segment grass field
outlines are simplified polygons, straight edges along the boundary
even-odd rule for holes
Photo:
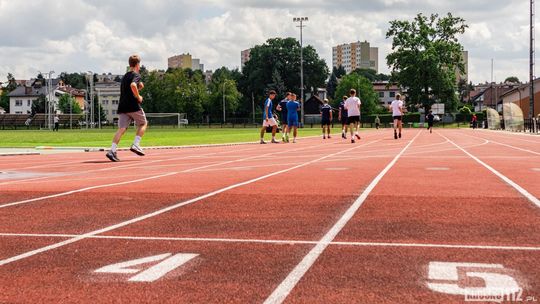
[[[0,147],[18,147],[31,148],[41,146],[72,147],[108,147],[116,130],[112,129],[92,130],[78,130],[61,130],[57,132],[34,130],[0,130]],[[203,129],[164,129],[157,128],[148,130],[142,141],[142,146],[172,146],[206,144],[230,143],[255,141],[259,140],[259,130],[254,128],[236,129],[229,128]],[[299,137],[307,136],[320,135],[322,130],[316,128],[308,128],[299,130]],[[126,147],[131,144],[135,133],[131,128],[126,134],[120,144],[121,147]],[[268,134],[264,137],[269,141],[270,135]],[[338,134],[339,130],[336,128],[334,133]],[[280,133],[277,137],[281,138]]]

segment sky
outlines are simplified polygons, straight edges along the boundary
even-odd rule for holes
[[[139,53],[145,66],[150,69],[167,69],[167,57],[188,52],[201,60],[206,69],[214,70],[223,66],[235,68],[240,66],[240,51],[276,37],[300,37],[299,29],[293,21],[293,17],[309,17],[303,36],[304,43],[314,47],[331,68],[332,63],[332,46],[366,40],[379,49],[379,72],[389,73],[385,58],[391,50],[391,41],[385,37],[391,20],[411,20],[419,13],[445,15],[449,12],[465,19],[470,28],[459,39],[469,54],[469,80],[476,84],[491,80],[491,59],[494,60],[494,80],[499,82],[510,76],[516,76],[523,81],[528,80],[529,42],[529,1],[475,0],[471,1],[419,0],[287,0],[244,1],[240,0],[216,0],[77,0],[33,1],[0,0],[0,81],[6,81],[7,72],[11,72],[18,79],[29,79],[41,72],[55,71],[56,75],[65,72],[124,73],[129,55]]]

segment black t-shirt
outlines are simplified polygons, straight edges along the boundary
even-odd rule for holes
[[[434,121],[434,116],[433,114],[429,114],[427,115],[428,121],[429,123],[433,123]]]
[[[279,104],[281,107],[281,113],[282,117],[287,117],[287,105],[288,101],[287,99],[283,99]]]
[[[142,109],[137,99],[134,95],[131,89],[131,83],[135,83],[138,85],[141,81],[140,75],[132,71],[126,73],[123,78],[121,84],[121,91],[118,109],[118,113],[128,113],[137,112]]]
[[[339,106],[339,110],[341,113],[342,118],[347,118],[348,116],[348,112],[346,108],[345,110],[344,102],[341,102]]]

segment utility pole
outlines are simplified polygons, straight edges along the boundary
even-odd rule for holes
[[[535,22],[534,24],[535,16],[535,0],[530,0],[530,72],[530,99],[529,120],[534,118],[534,76],[535,54]]]
[[[54,110],[54,102],[53,104],[54,93],[52,90],[52,75],[56,72],[52,71],[49,71],[48,76],[47,90],[48,92],[48,108],[47,106],[48,112],[48,116],[47,116],[49,128],[51,131],[53,126],[52,117],[52,113]]]
[[[95,123],[94,114],[94,80],[93,73],[90,71],[88,71],[89,82],[90,90],[90,128],[94,128],[94,121]]]
[[[224,80],[223,85],[223,122],[225,125],[226,121],[226,115],[225,98],[225,88],[226,80]]]
[[[308,17],[295,17],[294,19],[293,17],[293,22],[298,22],[301,24],[298,26],[300,29],[300,46],[301,44],[300,53],[300,65],[301,87],[301,93],[300,97],[301,101],[301,124],[303,128],[304,126],[304,118],[305,114],[304,109],[304,87],[303,66],[303,28],[306,26],[302,24],[308,21]]]
[[[255,125],[255,105],[254,98],[254,94],[253,91],[251,95],[252,101],[252,116],[253,122]]]

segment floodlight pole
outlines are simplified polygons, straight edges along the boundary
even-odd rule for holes
[[[225,81],[227,80],[224,80],[223,85],[223,97],[222,95],[223,99],[223,122],[225,125],[226,121],[226,115],[225,98],[225,83],[226,85]]]
[[[303,64],[303,28],[306,26],[302,24],[308,21],[308,17],[295,17],[294,19],[293,17],[293,22],[298,22],[301,24],[298,26],[300,29],[300,47],[301,45],[300,52],[300,63],[301,91],[300,98],[301,102],[301,124],[303,128],[304,126],[304,118],[305,114],[304,107],[304,85]]]
[[[535,54],[535,25],[534,21],[535,13],[535,0],[530,0],[530,69],[529,73],[530,79],[530,100],[529,119],[533,120],[534,116],[534,76]]]

